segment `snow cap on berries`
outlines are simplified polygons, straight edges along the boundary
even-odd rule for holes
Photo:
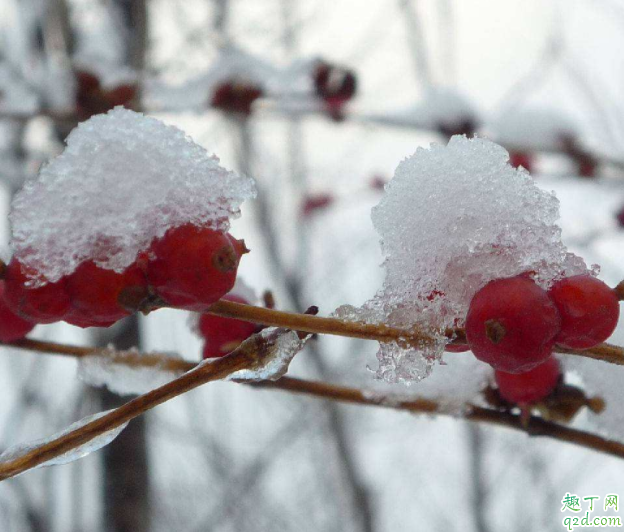
[[[446,341],[444,329],[463,326],[469,304],[476,291],[492,280],[530,272],[538,284],[546,288],[555,277],[587,273],[587,267],[582,259],[568,252],[561,240],[561,229],[555,224],[559,216],[559,203],[554,194],[539,189],[527,172],[514,169],[508,163],[508,153],[501,147],[485,139],[453,136],[447,146],[434,144],[428,149],[421,148],[399,165],[380,202],[372,211],[373,223],[380,235],[385,261],[386,277],[382,290],[360,310],[339,309],[337,314],[348,318],[373,322],[383,321],[399,327],[424,329],[438,341],[431,345],[424,345],[420,351],[407,349],[396,344],[382,344],[378,357],[380,363],[377,376],[391,382],[420,380],[429,373],[434,362],[440,358]]]
[[[46,281],[53,282],[71,273],[85,260],[93,260],[99,266],[120,272],[134,262],[139,252],[146,250],[153,240],[163,236],[168,229],[189,223],[222,231],[228,231],[230,218],[238,217],[240,205],[244,200],[255,196],[255,187],[252,179],[227,170],[219,165],[219,159],[194,142],[180,130],[153,118],[118,107],[104,115],[98,115],[81,124],[68,136],[66,148],[62,154],[43,167],[37,179],[27,183],[13,201],[11,216],[13,249],[22,263],[36,271]]]

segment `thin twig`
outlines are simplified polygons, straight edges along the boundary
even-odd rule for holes
[[[93,421],[30,451],[15,459],[0,463],[0,481],[12,477],[64,454],[119,426],[135,418],[154,407],[210,381],[222,379],[238,370],[250,368],[259,363],[266,350],[266,340],[255,334],[228,356],[216,360],[211,364],[204,364],[168,383],[130,401],[109,413]],[[74,354],[74,356],[81,356],[76,349],[69,349],[65,354]]]
[[[251,384],[251,386],[266,389],[279,390],[348,403],[381,407],[419,414],[447,415],[458,416],[444,411],[439,403],[433,400],[420,398],[405,400],[399,400],[391,395],[386,395],[375,392],[320,382],[315,382],[289,377],[283,377],[276,382],[268,381]],[[537,417],[530,417],[528,424],[524,424],[521,415],[468,404],[461,418],[469,421],[493,424],[526,433],[531,436],[543,436],[618,457],[624,459],[624,444],[587,432],[572,428]],[[62,452],[66,452],[98,435],[122,424],[126,421],[163,402],[208,381],[219,379],[242,367],[246,361],[244,357],[234,355],[233,351],[232,355],[216,360],[214,364],[202,367],[199,383],[196,376],[192,385],[183,387],[177,384],[182,378],[199,375],[199,371],[186,373],[183,377],[140,397],[108,415],[80,428],[77,432],[87,429],[91,431],[86,439],[81,440],[72,447],[65,448]],[[22,341],[9,346],[32,350],[36,353],[52,353],[79,358],[102,351],[91,348],[80,348],[44,342]],[[143,355],[138,355],[136,359],[119,358],[119,363],[134,366],[143,366]],[[191,369],[196,366],[191,362],[172,360],[179,369]],[[0,480],[13,475],[6,475],[5,468],[12,463],[0,464]],[[149,397],[149,406],[130,406],[140,399]],[[175,388],[175,392],[164,396],[161,390],[169,386]],[[159,358],[161,367],[165,366],[164,356],[152,354],[148,356]],[[47,457],[22,470],[28,469],[51,458]],[[145,365],[152,365],[152,361],[148,358]],[[221,366],[219,362],[228,362],[226,367]],[[232,364],[239,364],[241,367],[231,368]],[[154,393],[159,394],[157,399],[151,398]],[[131,410],[132,415],[128,416],[126,410]],[[123,409],[122,414],[115,414]]]

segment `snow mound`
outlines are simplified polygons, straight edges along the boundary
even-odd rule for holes
[[[253,180],[222,168],[218,158],[196,144],[180,130],[153,118],[119,107],[104,115],[98,115],[81,124],[69,135],[65,151],[44,167],[36,180],[29,181],[14,199],[10,216],[13,234],[12,247],[21,261],[52,282],[73,272],[81,262],[92,259],[101,267],[121,272],[134,261],[138,253],[147,248],[153,239],[161,237],[169,228],[189,223],[225,231],[229,229],[229,219],[238,217],[241,202],[256,195]]]
[[[420,380],[429,374],[434,363],[440,358],[447,340],[443,331],[453,327],[462,327],[469,304],[475,292],[491,280],[531,271],[539,284],[546,287],[556,277],[587,273],[585,261],[568,251],[561,241],[561,230],[556,224],[559,217],[559,203],[554,194],[539,189],[527,172],[514,169],[508,163],[508,154],[503,148],[485,139],[453,136],[447,146],[434,144],[428,149],[421,148],[399,165],[380,202],[372,211],[373,224],[380,235],[386,273],[383,289],[360,309],[345,306],[335,313],[344,319],[377,323],[383,322],[407,329],[417,327],[430,335],[434,342],[411,348],[395,343],[382,344],[378,354],[379,366],[376,376],[389,382],[408,382]]]

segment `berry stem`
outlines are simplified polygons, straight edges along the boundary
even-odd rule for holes
[[[234,365],[243,365],[245,356],[225,357],[201,368],[202,374],[197,371],[185,374],[181,378],[136,399],[107,415],[49,444],[56,444],[55,453],[61,444],[65,453],[83,442],[76,433],[88,433],[86,441],[113,428],[157,405],[206,382],[222,378],[234,370]],[[247,385],[270,390],[277,390],[347,403],[379,407],[402,411],[432,415],[455,415],[446,413],[438,402],[427,399],[412,398],[403,399],[391,394],[372,394],[366,390],[282,376],[277,382],[267,381]],[[509,428],[534,436],[546,437],[618,457],[624,459],[624,444],[587,432],[571,428],[536,417],[530,417],[525,424],[520,415],[467,404],[462,418],[472,422],[487,423]],[[79,358],[85,356],[101,353],[101,349],[74,346],[29,340],[22,340],[9,345],[37,353],[49,353]],[[189,371],[196,367],[194,363],[157,354],[140,354],[135,357],[119,356],[119,362],[131,366],[158,366],[164,369],[176,369],[182,371]],[[20,471],[16,470],[17,464],[10,467],[15,461],[0,464],[0,480],[30,469],[54,455],[48,456],[41,461],[39,454],[31,452],[20,459]],[[175,384],[185,377],[185,386]],[[168,393],[158,391],[169,386]],[[190,375],[192,382],[188,382]]]

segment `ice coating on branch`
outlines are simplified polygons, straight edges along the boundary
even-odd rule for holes
[[[128,423],[127,422],[94,438],[85,443],[57,457],[49,460],[30,469],[29,471],[43,467],[66,464],[82,458],[104,447],[109,444],[124,430]],[[113,411],[109,410],[92,415],[87,416],[72,424],[64,430],[49,437],[33,441],[12,446],[4,451],[0,456],[0,463],[8,462],[16,459],[63,436],[88,424]]]
[[[372,211],[373,224],[380,235],[386,273],[384,285],[380,292],[361,309],[345,307],[338,310],[337,315],[346,319],[389,324],[407,329],[416,327],[433,337],[434,343],[411,349],[394,343],[380,345],[378,377],[390,382],[410,382],[427,376],[436,360],[440,357],[447,338],[441,334],[447,328],[462,327],[470,301],[475,292],[492,279],[512,276],[529,271],[535,272],[535,280],[545,287],[556,276],[586,273],[587,267],[582,259],[568,252],[561,240],[561,230],[556,224],[559,214],[559,204],[554,194],[538,189],[528,173],[514,169],[508,163],[508,154],[503,148],[485,139],[454,136],[446,146],[434,144],[428,149],[419,148],[415,154],[400,163],[380,202]]]
[[[122,396],[129,395],[142,395],[175,379],[183,373],[183,369],[174,369],[166,362],[182,360],[178,355],[168,354],[168,359],[160,359],[160,357],[153,357],[149,354],[143,354],[134,349],[127,351],[116,351],[112,348],[93,355],[81,357],[78,363],[78,375],[81,380],[94,387],[105,387],[112,392]],[[153,363],[148,366],[128,365],[141,357]]]
[[[81,124],[69,135],[65,151],[43,167],[37,179],[27,183],[12,203],[11,221],[13,234],[12,246],[22,262],[38,271],[50,281],[55,281],[72,272],[84,260],[91,259],[104,268],[122,271],[134,261],[139,252],[146,249],[154,238],[160,237],[171,227],[191,223],[226,231],[229,227],[229,218],[238,217],[241,202],[256,195],[253,180],[222,168],[218,158],[196,144],[180,130],[153,118],[119,107],[104,115],[98,115]]]
[[[267,351],[262,360],[262,363],[255,367],[237,371],[228,376],[225,380],[253,382],[258,382],[267,380],[276,381],[287,372],[289,365],[293,358],[305,345],[307,338],[300,339],[295,332],[274,328],[267,328],[258,333],[263,338],[267,340],[266,347]],[[207,361],[203,363],[211,363]]]
[[[563,113],[554,110],[534,108],[519,108],[500,115],[491,127],[493,136],[496,141],[511,147],[516,146],[524,148],[541,150],[548,149],[560,149],[564,137],[576,138],[578,134],[578,129],[574,121]]]

